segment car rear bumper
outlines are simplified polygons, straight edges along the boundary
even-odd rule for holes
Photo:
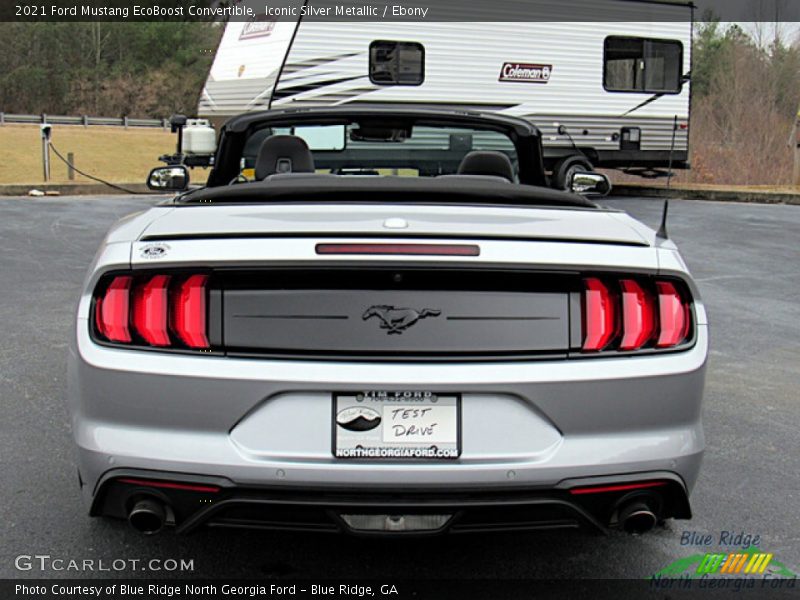
[[[89,340],[87,323],[79,318],[69,366],[69,394],[84,498],[95,507],[104,482],[120,469],[194,477],[218,477],[237,490],[345,490],[366,496],[408,488],[434,495],[455,490],[472,493],[526,492],[540,501],[540,490],[556,490],[566,482],[582,478],[645,479],[657,473],[676,481],[688,495],[697,477],[704,447],[700,410],[708,342],[706,325],[699,325],[695,345],[687,351],[653,356],[582,360],[441,364],[313,362],[203,357],[102,347]],[[386,389],[461,393],[463,400],[463,447],[460,459],[444,461],[371,461],[333,458],[331,451],[331,392]]]
[[[214,527],[344,533],[360,535],[428,535],[446,533],[581,528],[603,533],[610,527],[619,527],[621,510],[632,503],[645,502],[661,517],[691,518],[687,490],[678,476],[668,472],[641,473],[627,476],[566,480],[553,488],[517,488],[494,491],[452,490],[433,492],[410,489],[362,492],[356,490],[265,487],[240,487],[223,478],[125,469],[114,469],[102,477],[90,514],[126,518],[135,503],[145,498],[153,499],[168,507],[167,525],[184,535],[202,527]]]

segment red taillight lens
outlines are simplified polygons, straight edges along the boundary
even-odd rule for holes
[[[197,349],[208,348],[209,344],[207,333],[206,286],[208,279],[208,275],[192,275],[182,282],[174,292],[170,322],[171,329],[180,340],[189,347]]]
[[[688,335],[690,322],[688,304],[684,304],[674,284],[670,282],[660,281],[656,283],[659,305],[660,332],[656,345],[659,349],[675,346],[684,341]]]
[[[146,480],[134,478],[118,478],[117,482],[133,485],[157,488],[207,493],[217,493],[221,490],[218,486],[214,486],[197,484],[190,484],[179,482],[171,482],[156,480]]]
[[[128,276],[117,276],[110,283],[102,297],[97,299],[95,308],[96,314],[95,322],[99,332],[110,341],[124,343],[131,343],[131,336],[129,326],[129,300],[132,277]]]
[[[185,276],[173,276],[159,272],[158,274],[114,275],[107,286],[99,286],[100,293],[96,296],[94,306],[94,331],[99,338],[116,343],[155,347],[187,346],[194,349],[209,349],[208,324],[208,288],[209,274],[196,274]]]
[[[672,348],[686,342],[691,332],[692,314],[690,308],[690,301],[680,289],[678,283],[664,280],[649,281],[630,278],[616,280],[605,278],[585,278],[582,309],[583,339],[582,351],[586,352],[615,351],[629,352],[649,348],[663,349]]]
[[[167,328],[168,310],[168,289],[170,277],[166,275],[156,275],[143,284],[135,288],[133,296],[133,326],[137,333],[149,344],[153,346],[170,346],[170,340]]]
[[[607,286],[597,278],[589,278],[584,281],[585,285],[583,319],[584,340],[583,349],[586,353],[604,350],[613,337],[615,332],[615,313],[614,300]]]
[[[649,341],[653,335],[655,326],[653,303],[652,299],[636,281],[630,280],[622,280],[620,284],[622,292],[622,313],[623,336],[620,345],[620,350],[627,351],[639,349]]]
[[[579,495],[629,491],[666,486],[667,482],[643,482],[639,483],[624,484],[574,488],[569,490],[571,495]]]

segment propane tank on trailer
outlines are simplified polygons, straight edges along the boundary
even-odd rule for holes
[[[187,155],[213,155],[216,150],[216,132],[208,120],[202,119],[188,119],[183,129],[183,152]]]

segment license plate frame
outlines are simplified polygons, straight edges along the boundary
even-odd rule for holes
[[[332,392],[332,417],[331,451],[335,458],[344,460],[357,459],[375,461],[407,460],[420,461],[446,461],[460,458],[462,450],[462,394],[449,392],[368,390],[357,392]],[[386,431],[387,420],[398,426]],[[380,417],[378,425],[371,425],[369,421],[374,420],[376,416]]]

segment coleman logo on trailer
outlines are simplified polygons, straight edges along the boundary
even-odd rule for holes
[[[502,67],[499,78],[499,82],[519,82],[542,83],[548,83],[552,73],[553,67],[552,65],[505,62]]]
[[[265,15],[259,15],[254,19],[245,23],[241,33],[239,39],[243,40],[261,37],[265,37],[271,35],[274,29],[277,18]]]

